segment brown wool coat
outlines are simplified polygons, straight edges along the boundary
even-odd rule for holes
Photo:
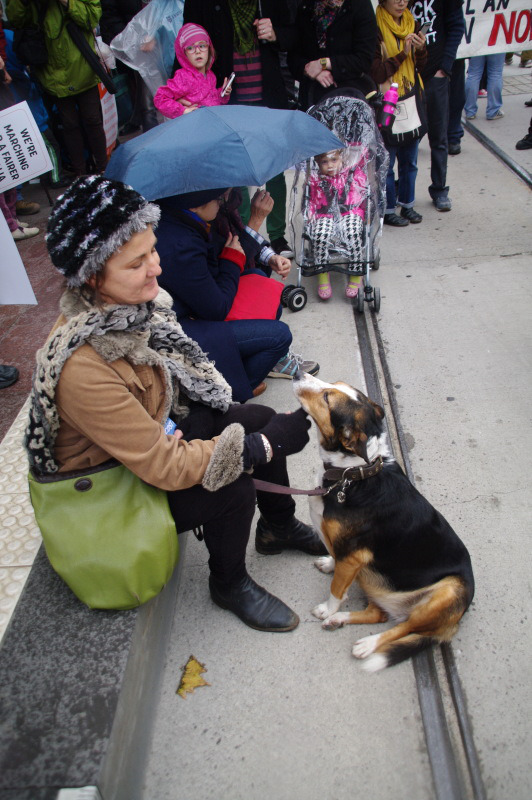
[[[162,376],[158,368],[146,365],[134,365],[121,358],[109,363],[102,359],[90,345],[85,344],[72,354],[64,365],[56,390],[56,403],[61,422],[55,444],[56,459],[61,465],[61,472],[92,467],[113,457],[118,460],[146,482],[166,490],[176,490],[188,488],[202,481],[218,437],[208,441],[196,440],[186,442],[164,432],[162,416],[165,404],[165,389]]]

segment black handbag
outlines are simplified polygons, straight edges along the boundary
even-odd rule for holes
[[[25,65],[32,67],[42,67],[46,65],[48,61],[48,52],[44,34],[43,25],[47,7],[45,3],[40,3],[38,13],[38,22],[25,28],[14,31],[13,44],[13,49],[18,59]]]

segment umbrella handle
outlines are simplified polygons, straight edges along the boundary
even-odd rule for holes
[[[262,5],[261,0],[258,0],[258,15],[259,19],[263,19],[262,9]],[[263,39],[258,41],[263,44],[267,44],[269,40]]]

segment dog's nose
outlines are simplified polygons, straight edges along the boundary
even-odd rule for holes
[[[305,373],[299,369],[298,369],[294,375],[293,378],[294,382],[295,381],[299,380],[304,377]]]

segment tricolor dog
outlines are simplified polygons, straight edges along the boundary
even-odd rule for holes
[[[359,639],[351,651],[367,671],[375,671],[400,662],[433,643],[449,641],[457,630],[459,622],[474,596],[474,582],[470,558],[466,547],[441,514],[416,490],[392,456],[384,429],[384,410],[359,391],[342,382],[329,384],[300,371],[293,382],[295,395],[318,427],[322,465],[319,474],[319,485],[330,489],[328,494],[310,498],[312,521],[331,555],[317,559],[316,565],[323,573],[333,573],[329,599],[314,608],[312,614],[323,620],[323,628],[331,630],[347,624],[373,624],[393,620],[395,625],[385,631]],[[367,609],[356,612],[340,612],[339,608],[347,596],[347,590],[355,579],[368,598]]]

